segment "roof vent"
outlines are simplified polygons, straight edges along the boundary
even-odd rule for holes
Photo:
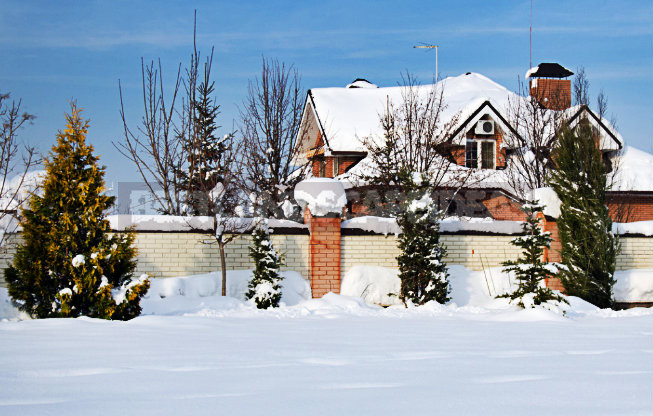
[[[346,88],[378,88],[378,86],[365,79],[361,78],[357,78],[351,83],[346,86]]]

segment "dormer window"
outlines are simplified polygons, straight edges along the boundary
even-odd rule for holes
[[[492,169],[496,169],[496,144],[495,140],[480,139],[466,140],[465,157],[465,166],[469,168]]]

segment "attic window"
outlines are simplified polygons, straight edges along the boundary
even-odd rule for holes
[[[496,157],[495,150],[496,144],[494,140],[482,140],[477,139],[473,140],[467,140],[465,152],[465,166],[469,168],[492,169],[496,169]]]

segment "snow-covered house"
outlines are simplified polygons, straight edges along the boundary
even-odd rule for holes
[[[511,119],[516,103],[525,99],[481,74],[468,73],[442,80],[444,109],[442,121],[456,120],[450,138],[449,157],[462,167],[479,169],[485,173],[485,178],[474,185],[474,192],[460,193],[467,200],[452,209],[465,207],[464,214],[470,216],[491,217],[498,220],[517,220],[523,218],[519,208],[522,202],[508,184],[507,175],[511,156],[516,150],[504,139],[522,134],[521,127]],[[388,103],[399,103],[405,90],[402,86],[381,88],[365,79],[357,79],[343,88],[315,88],[308,91],[298,139],[300,162],[311,162],[313,176],[337,178],[344,181],[351,194],[365,185],[356,179],[370,167],[364,140],[384,137],[380,119],[386,110]],[[610,195],[612,208],[616,212],[625,205],[630,214],[628,220],[632,221],[653,219],[653,169],[642,170],[639,165],[653,164],[653,155],[630,148],[624,148],[623,138],[608,122],[586,106],[571,107],[571,80],[565,79],[574,73],[557,64],[541,64],[528,72],[530,94],[538,99],[541,106],[567,120],[572,127],[583,119],[588,120],[593,126],[597,135],[597,142],[607,161],[621,160],[617,183]],[[348,196],[350,217],[364,213],[364,207],[356,202],[356,197]],[[434,86],[426,85],[418,87],[418,94],[428,94]]]

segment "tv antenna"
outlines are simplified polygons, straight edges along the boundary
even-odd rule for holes
[[[424,44],[422,45],[418,45],[414,46],[414,48],[421,49],[435,49],[436,55],[436,67],[435,78],[436,84],[438,81],[438,45],[428,45]]]
[[[531,0],[530,5],[530,16],[529,37],[529,69],[533,67],[532,64],[532,30],[533,10],[533,0]]]

